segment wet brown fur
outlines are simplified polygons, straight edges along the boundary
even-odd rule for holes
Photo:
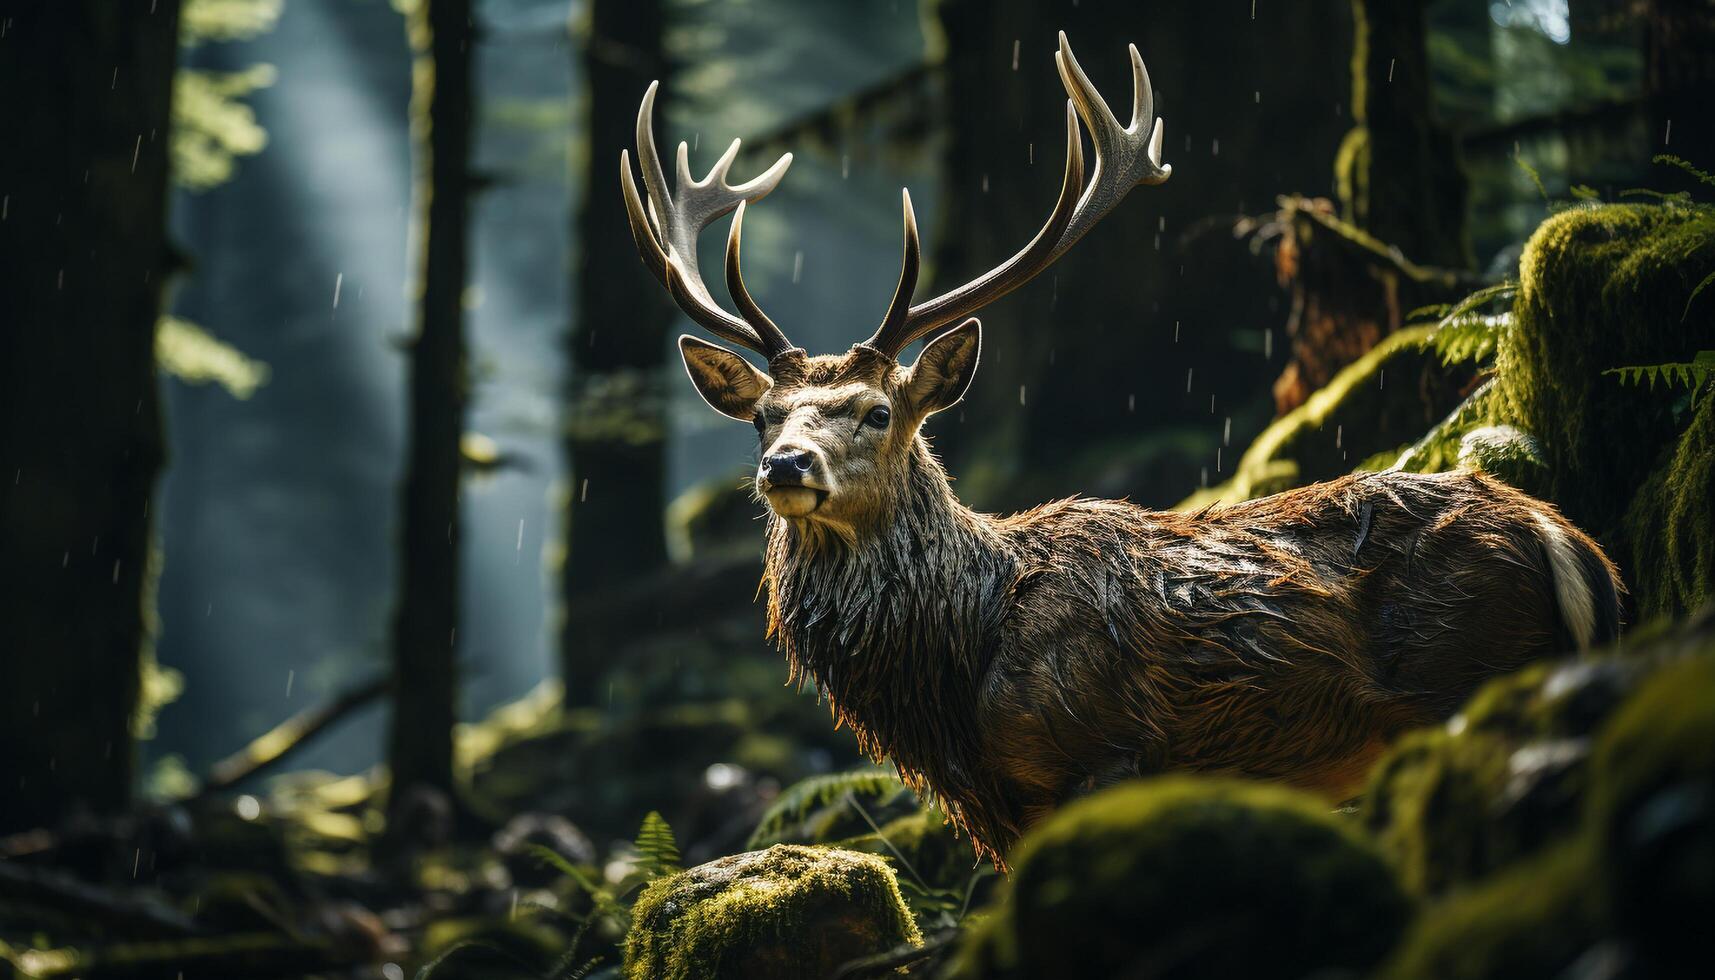
[[[1196,514],[1153,511],[1121,501],[1068,498],[1003,518],[964,508],[919,431],[923,419],[963,393],[938,390],[915,368],[903,368],[860,347],[849,355],[809,358],[793,351],[772,363],[772,386],[754,402],[768,417],[763,446],[814,447],[836,493],[806,518],[769,517],[766,563],[770,628],[798,681],[812,680],[871,757],[891,760],[908,784],[933,794],[979,850],[999,862],[1019,835],[1068,796],[1135,775],[1171,770],[1221,771],[1297,784],[1337,795],[1348,791],[1393,734],[1449,715],[1481,679],[1573,645],[1559,609],[1539,514],[1573,541],[1600,613],[1600,640],[1617,628],[1616,572],[1594,543],[1546,505],[1479,473],[1366,473]],[[856,424],[871,401],[893,406],[891,429],[872,435]],[[721,393],[697,382],[713,405]]]

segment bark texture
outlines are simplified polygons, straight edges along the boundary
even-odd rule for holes
[[[582,60],[588,84],[588,160],[583,200],[575,218],[574,239],[580,246],[574,293],[578,304],[569,340],[571,371],[566,413],[564,450],[568,464],[560,643],[567,704],[595,704],[608,666],[601,653],[614,648],[596,619],[579,616],[588,595],[639,580],[665,563],[666,551],[662,514],[665,474],[665,395],[666,335],[674,320],[673,307],[636,258],[617,180],[620,151],[633,146],[637,102],[651,80],[662,79],[657,119],[670,99],[662,50],[663,14],[660,0],[594,0]]]
[[[452,730],[457,718],[457,634],[459,603],[461,441],[468,389],[463,303],[468,264],[468,204],[471,187],[468,156],[471,133],[471,47],[474,40],[469,0],[417,0],[406,11],[407,36],[414,53],[411,129],[414,150],[417,331],[410,351],[408,453],[401,499],[399,599],[393,629],[394,702],[388,752],[392,783],[389,815],[395,818],[419,791],[454,794]]]
[[[153,351],[168,252],[164,237],[170,100],[177,57],[178,0],[118,4],[100,0],[61,0],[52,3],[0,2],[0,133],[7,134],[0,155],[0,543],[0,800],[0,832],[53,823],[76,811],[113,812],[129,804],[133,779],[132,721],[138,706],[143,650],[151,635],[150,501],[164,454]]]

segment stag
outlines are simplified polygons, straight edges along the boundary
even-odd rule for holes
[[[936,798],[982,854],[1000,862],[1019,835],[1067,796],[1132,776],[1168,770],[1225,771],[1344,795],[1393,734],[1450,714],[1481,679],[1544,655],[1613,638],[1620,620],[1617,572],[1595,543],[1547,505],[1477,472],[1361,474],[1199,513],[1156,512],[1124,501],[1068,498],[1003,518],[963,507],[920,431],[928,417],[961,401],[979,362],[980,324],[968,316],[1044,271],[1137,186],[1169,179],[1149,78],[1135,45],[1129,48],[1135,91],[1130,124],[1122,126],[1081,69],[1062,32],[1055,60],[1067,93],[1065,169],[1058,199],[1040,232],[1010,259],[963,286],[914,304],[920,264],[918,233],[908,191],[904,195],[904,262],[897,288],[878,330],[843,354],[813,356],[794,346],[747,292],[740,270],[740,246],[745,208],[778,185],[792,156],[738,187],[726,179],[741,143],[735,140],[702,181],[692,179],[683,142],[670,192],[652,134],[653,84],[642,99],[635,136],[647,205],[622,152],[622,192],[642,262],[698,325],[767,360],[763,371],[732,350],[686,335],[678,341],[691,382],[715,411],[756,426],[762,452],[754,487],[768,505],[765,572],[770,630],[798,683],[810,678],[871,758],[890,760],[907,784]],[[707,224],[731,212],[724,276],[737,316],[713,300],[699,270],[696,239]],[[909,367],[898,355],[923,337],[933,337]],[[1082,128],[1089,130],[1096,163],[1085,175]]]

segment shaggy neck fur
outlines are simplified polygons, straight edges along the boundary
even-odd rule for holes
[[[1011,840],[1019,831],[1017,815],[993,809],[1005,798],[994,772],[981,765],[980,737],[975,718],[979,688],[994,655],[1007,600],[1014,585],[1016,562],[989,518],[970,511],[954,498],[943,470],[919,436],[912,445],[905,491],[872,533],[851,540],[775,516],[769,521],[766,578],[769,588],[770,631],[786,654],[795,680],[810,678],[829,696],[837,718],[853,728],[862,749],[878,762],[887,756],[912,788],[938,797],[947,813],[979,842]]]

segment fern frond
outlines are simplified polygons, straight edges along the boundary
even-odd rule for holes
[[[467,939],[449,947],[419,969],[414,976],[414,980],[431,980],[442,966],[454,958],[471,952],[481,953],[486,958],[496,962],[505,962],[525,971],[530,971],[530,965],[513,953],[491,942],[478,939]]]
[[[1676,167],[1690,175],[1701,183],[1711,186],[1715,186],[1715,176],[1694,166],[1687,161],[1674,155],[1666,154],[1660,154],[1652,157],[1652,163]]]
[[[746,846],[755,849],[777,839],[789,824],[802,820],[814,809],[835,803],[847,794],[880,798],[888,802],[906,789],[895,775],[877,768],[865,768],[845,772],[814,776],[801,781],[783,791],[762,817]]]
[[[1694,393],[1700,390],[1715,377],[1715,350],[1698,351],[1691,362],[1672,362],[1650,365],[1629,365],[1604,370],[1602,374],[1618,376],[1622,385],[1637,386],[1647,382],[1649,389],[1653,390],[1658,379],[1663,381],[1669,390],[1681,386],[1691,389]]]
[[[1701,292],[1715,282],[1715,270],[1708,275],[1693,289],[1687,300],[1682,316],[1682,323],[1689,316],[1689,312],[1692,304]]]
[[[1487,316],[1474,313],[1467,313],[1460,316],[1444,319],[1428,338],[1428,344],[1435,349],[1444,365],[1485,360],[1494,355],[1500,339],[1512,326],[1513,319],[1510,313],[1506,313]]]
[[[542,862],[557,869],[571,879],[590,896],[597,914],[609,916],[623,923],[629,921],[629,908],[619,900],[613,891],[567,860],[556,851],[541,845],[532,845],[529,850]]]
[[[639,856],[639,869],[650,879],[672,874],[681,870],[681,857],[673,830],[658,811],[650,811],[645,817],[633,845]]]
[[[1538,171],[1519,154],[1514,159],[1515,164],[1532,182],[1545,202],[1549,199],[1549,195]]]

